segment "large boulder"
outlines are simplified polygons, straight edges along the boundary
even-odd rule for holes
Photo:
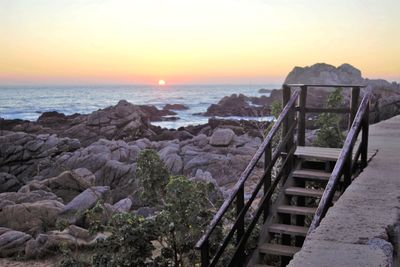
[[[210,144],[214,146],[228,146],[232,141],[235,136],[235,133],[230,129],[216,129],[212,135],[210,139]]]
[[[26,192],[9,192],[1,193],[0,196],[0,209],[6,206],[10,205],[28,203],[33,203],[38,201],[47,200],[52,200],[63,201],[57,197],[54,193],[42,190],[34,190],[36,191]]]
[[[71,224],[74,224],[80,220],[84,216],[84,212],[89,209],[93,207],[98,201],[106,199],[108,195],[110,188],[107,186],[96,186],[87,189],[70,201],[62,210],[59,217],[60,221],[67,221]]]
[[[44,200],[31,203],[27,203],[11,205],[6,206],[1,209],[0,214],[0,225],[20,231],[26,232],[32,234],[48,230],[55,226],[56,219],[61,211],[63,210],[64,206],[63,204],[55,200]]]
[[[13,230],[5,227],[0,227],[0,257],[8,257],[20,254],[24,252],[25,250],[25,246],[28,241],[32,239],[32,236],[28,234],[18,231]]]
[[[26,192],[32,191],[40,189],[45,190],[52,192],[65,201],[63,202],[68,202],[80,193],[86,189],[94,185],[95,180],[95,176],[88,170],[84,168],[82,168],[72,171],[66,171],[62,173],[56,177],[46,179],[39,181],[34,180],[27,185],[22,188],[21,187],[21,191]]]

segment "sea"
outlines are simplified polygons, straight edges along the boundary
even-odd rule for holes
[[[279,88],[281,85],[273,84],[265,84],[251,85],[171,85],[159,86],[137,85],[83,86],[0,86],[0,117],[6,119],[21,119],[35,121],[44,112],[55,111],[70,115],[75,113],[88,114],[92,112],[112,105],[116,105],[118,101],[124,99],[134,104],[143,105],[153,105],[160,109],[166,104],[183,104],[189,107],[189,109],[176,111],[178,120],[172,121],[152,122],[152,124],[171,129],[176,129],[182,126],[195,125],[207,123],[209,118],[201,115],[196,115],[196,113],[205,112],[210,105],[218,102],[222,97],[234,94],[243,94],[247,96],[259,96],[264,95],[258,92],[260,88],[271,89]],[[265,120],[271,120],[271,117],[224,117],[232,119]]]

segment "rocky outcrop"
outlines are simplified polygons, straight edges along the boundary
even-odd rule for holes
[[[0,173],[0,193],[5,192],[14,192],[18,190],[22,185],[20,181],[13,175],[7,173],[1,172]]]
[[[360,70],[348,64],[343,64],[338,67],[323,63],[319,63],[311,66],[303,67],[295,67],[288,75],[285,80],[285,83],[322,84],[347,84],[364,85],[367,87],[363,90],[370,90],[373,94],[371,109],[370,122],[375,123],[387,119],[396,115],[400,114],[400,84],[393,82],[393,83],[380,79],[373,79],[363,78]],[[329,89],[312,89],[310,88],[308,92],[308,97],[313,97],[317,94],[322,94],[321,91],[325,91]],[[318,99],[307,99],[307,103],[324,103],[326,96]],[[347,101],[349,97],[349,90],[343,90]]]
[[[44,231],[55,226],[56,219],[65,206],[62,203],[56,200],[40,200],[32,203],[28,202],[20,204],[8,205],[4,207],[0,210],[0,225],[16,230],[32,234]]]
[[[235,133],[230,129],[216,129],[212,135],[210,139],[210,144],[213,146],[229,146],[235,136]]]
[[[181,104],[166,104],[163,108],[163,110],[186,110],[190,108],[185,105]]]
[[[22,253],[25,251],[25,246],[28,241],[32,239],[32,236],[23,232],[17,231],[4,227],[0,227],[0,257],[7,257]]]

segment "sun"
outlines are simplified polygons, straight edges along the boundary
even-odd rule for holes
[[[166,82],[165,81],[161,79],[161,80],[158,81],[158,85],[161,86],[167,85],[166,84]]]

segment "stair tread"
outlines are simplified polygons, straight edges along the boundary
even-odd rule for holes
[[[293,172],[293,177],[300,178],[304,178],[317,180],[321,180],[328,181],[331,175],[331,173],[319,170],[307,169],[298,169]]]
[[[287,213],[297,215],[314,215],[317,209],[318,208],[310,207],[292,206],[290,205],[282,205],[277,208],[278,213]]]
[[[294,154],[298,157],[307,159],[323,161],[337,161],[341,151],[341,148],[332,148],[322,147],[302,146],[298,146]],[[368,158],[371,158],[374,154],[374,152],[368,152]],[[353,157],[354,156],[356,152],[354,149],[353,153]]]
[[[299,187],[290,187],[285,189],[285,193],[288,195],[304,196],[309,197],[321,197],[323,194],[324,190],[320,189],[315,189]]]
[[[260,252],[264,254],[269,254],[278,255],[287,256],[291,257],[292,256],[299,251],[300,251],[301,248],[292,246],[290,246],[275,244],[266,243],[260,246]]]
[[[291,225],[283,224],[273,224],[268,227],[269,232],[278,233],[288,234],[302,236],[306,236],[308,231],[308,227]]]
[[[302,146],[298,146],[294,154],[299,157],[309,159],[321,160],[326,161],[335,161],[338,159],[341,149],[339,148],[330,148],[320,147]]]

